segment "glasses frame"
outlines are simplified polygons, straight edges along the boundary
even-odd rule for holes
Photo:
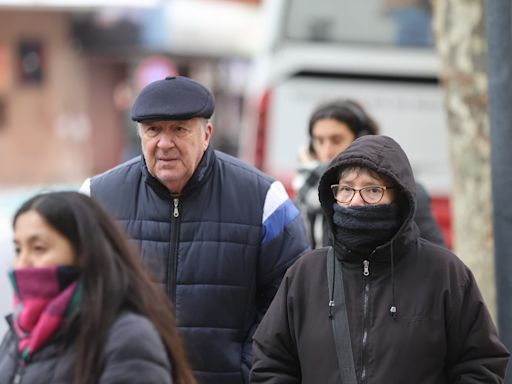
[[[339,188],[341,184],[334,184],[330,186],[330,187],[333,194],[334,198],[338,203],[343,204],[349,204],[353,199],[357,191],[363,201],[367,204],[373,205],[377,204],[381,201],[384,196],[385,192],[390,189],[394,189],[394,187],[385,186],[379,185],[374,185],[368,186],[358,189],[345,185],[344,187],[352,190],[352,194],[351,198],[347,201],[342,202],[337,199],[337,192],[335,189]],[[364,197],[361,191],[366,190],[372,188],[378,188],[382,189],[382,194],[379,200],[375,202],[368,202]]]

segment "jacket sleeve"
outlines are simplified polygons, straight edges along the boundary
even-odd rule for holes
[[[420,184],[416,182],[416,188],[417,208],[415,214],[414,220],[420,231],[420,236],[438,245],[445,246],[444,240],[440,229],[432,213],[431,202],[430,197],[424,187]]]
[[[318,225],[323,223],[324,219],[323,212],[319,199],[318,192],[318,186],[320,178],[326,168],[325,164],[316,162],[316,163],[305,166],[298,169],[292,183],[295,193],[295,203],[304,221],[309,242],[314,249],[326,245],[323,239],[324,233],[318,234]]]
[[[257,282],[256,299],[257,313],[251,331],[245,341],[243,359],[246,365],[245,369],[247,374],[252,360],[251,346],[253,333],[265,313],[278,289],[279,285],[286,270],[299,256],[309,250],[309,246],[303,221],[297,209],[288,196],[282,184],[276,180],[270,187],[266,196],[262,218],[263,234],[260,247],[257,270]]]
[[[18,343],[15,336],[13,331],[8,330],[4,337],[3,335],[2,341],[0,345],[0,383],[11,383],[16,370],[17,370],[19,363],[19,359],[17,351],[17,347]]]
[[[254,358],[251,371],[250,382],[253,384],[265,383],[266,384],[289,384],[301,382],[300,367],[294,335],[293,324],[293,309],[288,299],[289,276],[287,275],[283,280],[281,285],[273,301],[255,333],[253,340],[253,348]]]
[[[109,332],[105,353],[103,359],[103,371],[100,378],[100,384],[118,384],[135,383],[158,384],[172,384],[171,368],[162,340],[149,320],[142,316],[131,313],[123,313],[116,321]]]
[[[459,384],[476,384],[503,383],[509,356],[509,352],[499,339],[495,327],[471,272],[467,269],[467,281],[460,287],[461,291],[453,296],[454,301],[448,302],[448,306],[454,308],[447,330],[448,343],[447,366],[447,375],[450,383]]]

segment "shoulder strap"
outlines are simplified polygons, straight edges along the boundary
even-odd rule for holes
[[[327,255],[327,280],[329,291],[329,305],[333,310],[333,318],[331,319],[333,330],[339,368],[341,376],[341,382],[344,384],[357,384],[354,365],[348,321],[343,283],[343,279],[341,262],[336,258],[332,247],[329,247]]]

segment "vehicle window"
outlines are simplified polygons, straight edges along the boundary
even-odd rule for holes
[[[288,0],[285,12],[284,38],[293,40],[326,42],[327,43],[347,43],[428,47],[432,47],[431,12],[430,0],[365,0],[361,1],[347,0]]]

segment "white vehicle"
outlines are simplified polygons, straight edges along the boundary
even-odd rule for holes
[[[400,143],[411,161],[416,178],[425,186],[432,196],[434,214],[442,227],[446,241],[450,243],[449,195],[451,187],[446,116],[438,77],[439,65],[431,40],[430,13],[418,0],[377,0],[357,2],[346,0],[269,0],[263,3],[264,20],[268,23],[265,29],[268,33],[262,52],[255,60],[246,97],[245,121],[240,142],[240,157],[284,182],[289,191],[292,177],[298,165],[298,150],[308,142],[307,131],[308,119],[313,109],[322,102],[335,99],[348,98],[359,101],[380,125],[381,133],[392,137]]]

